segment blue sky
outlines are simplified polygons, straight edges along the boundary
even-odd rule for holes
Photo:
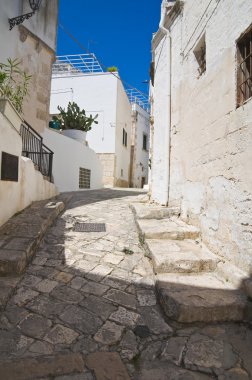
[[[85,46],[92,52],[94,52],[99,60],[107,67],[114,66],[118,67],[121,78],[142,91],[147,92],[147,85],[141,82],[149,78],[149,67],[151,59],[151,41],[152,33],[157,30],[160,14],[160,8],[161,0],[128,0],[124,1],[112,0],[108,1],[102,0],[60,0],[59,17],[59,21]],[[75,54],[84,53],[59,27],[58,38],[57,54],[62,55]]]

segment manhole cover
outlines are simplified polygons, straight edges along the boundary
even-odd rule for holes
[[[106,232],[106,230],[105,223],[76,223],[73,229],[73,231],[78,232]]]

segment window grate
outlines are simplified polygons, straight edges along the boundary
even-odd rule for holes
[[[82,189],[90,189],[91,175],[91,170],[83,168],[79,168],[79,188]]]
[[[244,104],[246,100],[252,97],[252,26],[238,41],[237,44],[237,56],[238,60],[237,77],[237,105],[240,106]]]
[[[123,127],[123,144],[126,148],[127,146],[127,133],[125,129]]]
[[[143,148],[142,146],[143,150],[145,150],[146,152],[147,148],[147,135],[145,134],[143,134]]]

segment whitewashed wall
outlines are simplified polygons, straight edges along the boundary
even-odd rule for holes
[[[208,2],[197,0],[192,3],[187,1],[184,4],[183,16],[178,16],[171,28],[172,48],[172,63],[171,74],[172,78],[171,159],[170,188],[170,204],[180,205],[182,209],[182,216],[191,223],[198,224],[201,228],[203,240],[218,254],[248,272],[252,271],[252,196],[252,176],[251,172],[252,152],[252,98],[242,107],[236,108],[236,40],[251,25],[252,2],[248,0],[232,2],[225,0],[214,2],[206,9]],[[159,56],[159,67],[156,71],[154,93],[154,163],[152,173],[153,198],[159,201],[163,198],[159,188],[162,167],[164,163],[162,159],[162,138],[166,125],[162,121],[164,108],[160,106],[165,98],[161,96],[163,89],[162,76],[165,81],[165,71],[168,65],[165,54]],[[204,32],[206,37],[206,71],[200,78],[197,71],[197,64],[193,51]],[[162,41],[156,51],[156,56],[162,48]]]
[[[115,158],[116,162],[115,185],[118,186],[127,187],[129,186],[130,164],[131,138],[131,125],[132,127],[131,105],[120,80],[117,85],[117,97],[116,120],[116,128],[115,151],[116,156]],[[127,148],[123,144],[123,127],[127,133]]]
[[[19,133],[21,121],[20,117],[16,113],[14,109],[8,103],[6,104],[0,100],[0,168],[1,166],[1,162],[2,152],[4,152],[15,155],[19,157],[19,175],[18,182],[6,181],[0,179],[0,225],[6,222],[9,218],[29,205],[34,201],[50,198],[58,194],[57,188],[51,183],[44,179],[41,173],[36,170],[31,160],[21,156],[22,148],[22,141]]]
[[[168,142],[165,137],[166,133],[169,133],[169,96],[168,98],[170,72],[168,63],[169,59],[168,54],[168,38],[164,38],[158,46],[155,52],[155,84],[153,90],[154,103],[153,107],[154,127],[153,145],[152,166],[152,196],[154,200],[164,205],[167,203],[167,182],[166,178],[167,174],[166,172],[168,165],[165,165],[165,159],[168,160],[169,151]]]
[[[149,166],[148,168],[149,160],[150,138],[150,117],[148,113],[142,108],[138,104],[133,104],[132,110],[135,115],[135,127],[134,148],[132,182],[134,187],[140,188],[142,184],[142,177],[145,177],[145,183],[148,184],[148,174]],[[147,150],[143,150],[143,134],[147,135]]]
[[[93,115],[98,114],[98,124],[93,126],[92,130],[87,133],[87,140],[91,148],[95,150],[96,153],[115,153],[115,138],[116,118],[117,96],[117,79],[109,73],[101,73],[97,74],[91,74],[79,76],[59,77],[52,77],[50,113],[55,114],[59,112],[57,109],[58,105],[62,107],[66,108],[69,101],[74,101],[89,114],[90,113]]]
[[[21,61],[21,66],[32,78],[30,82],[29,93],[24,102],[23,108],[24,112],[22,117],[40,133],[48,125],[51,72],[51,67],[54,60],[54,53],[56,46],[57,23],[58,13],[58,0],[42,0],[40,9],[29,20],[25,20],[22,25],[16,26],[10,31],[8,19],[16,17],[31,11],[28,0],[13,0],[11,1],[0,1],[0,37],[1,41],[0,58],[0,62],[6,63],[7,58],[15,59],[16,58]]]
[[[91,180],[90,189],[97,189],[102,188],[102,166],[98,157],[94,151],[84,144],[63,135],[53,130],[46,129],[43,135],[44,141],[46,145],[50,146],[54,153],[53,173],[54,181],[60,192],[74,191],[83,190],[79,188],[79,167],[91,170]]]

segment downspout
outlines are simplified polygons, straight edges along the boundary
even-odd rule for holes
[[[164,202],[167,207],[169,203],[170,174],[170,157],[171,135],[171,37],[169,29],[166,29],[164,25],[166,18],[166,11],[169,5],[167,1],[162,4],[162,14],[159,26],[159,31],[163,34],[163,38],[165,37],[167,41],[166,45],[168,61],[168,70],[167,81],[168,79],[167,88],[167,113],[168,111],[167,119],[168,123],[166,129],[165,127],[164,143],[166,147],[165,151],[164,162]]]

